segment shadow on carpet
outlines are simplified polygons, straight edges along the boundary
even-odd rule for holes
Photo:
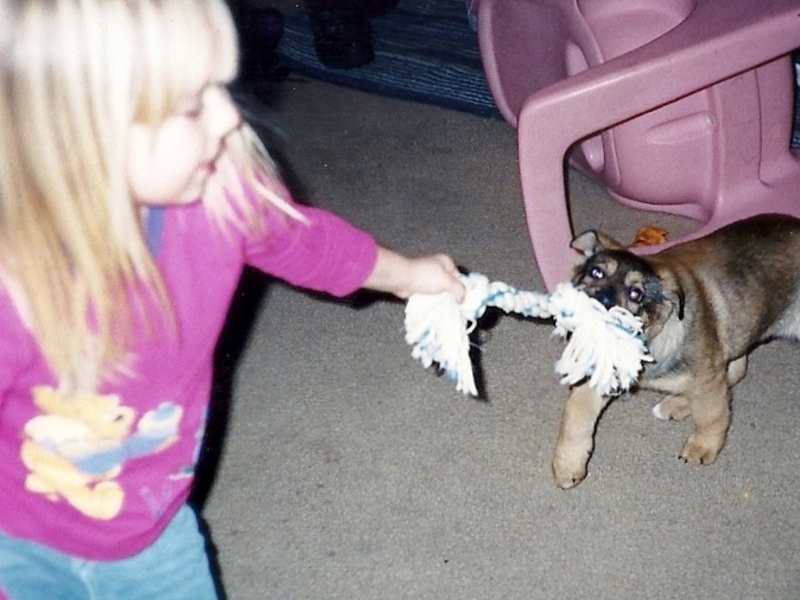
[[[375,42],[375,58],[369,65],[353,69],[332,69],[320,64],[315,54],[309,20],[303,13],[285,19],[283,35],[277,50],[293,73],[379,95],[423,102],[488,117],[500,118],[485,79],[478,44],[477,33],[471,28],[463,0],[400,0],[399,4],[388,13],[371,21]]]

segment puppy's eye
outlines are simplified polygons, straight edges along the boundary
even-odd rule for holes
[[[627,293],[629,301],[636,303],[640,303],[644,296],[644,292],[640,288],[632,287],[628,289]]]
[[[591,278],[596,279],[602,279],[604,276],[604,272],[601,268],[597,266],[594,266],[590,268],[589,273],[588,273]]]

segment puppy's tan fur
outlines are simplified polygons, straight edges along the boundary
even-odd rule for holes
[[[759,344],[776,337],[797,339],[800,335],[800,220],[785,216],[765,215],[734,223],[705,238],[675,246],[648,257],[639,257],[625,250],[617,241],[591,230],[575,238],[572,245],[585,256],[575,268],[573,283],[608,306],[620,305],[643,318],[645,337],[655,361],[644,370],[639,387],[667,394],[654,410],[655,415],[666,420],[692,417],[695,427],[679,456],[686,462],[694,465],[714,463],[724,444],[730,422],[731,388],[745,376],[748,353]],[[596,423],[609,398],[599,396],[585,383],[573,387],[565,407],[552,465],[556,485],[567,489],[585,479]]]

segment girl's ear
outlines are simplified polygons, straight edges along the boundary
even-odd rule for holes
[[[593,230],[588,230],[574,238],[570,247],[588,257],[604,250],[625,250],[625,247],[617,241],[606,234]]]

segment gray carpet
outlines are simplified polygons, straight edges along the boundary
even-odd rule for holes
[[[649,411],[658,398],[644,393],[613,402],[600,422],[588,480],[566,493],[553,487],[549,464],[565,392],[552,372],[562,348],[548,324],[501,317],[483,335],[482,364],[488,400],[482,402],[460,396],[446,380],[422,369],[411,358],[402,337],[403,305],[385,301],[332,302],[271,282],[252,316],[253,323],[234,373],[224,449],[204,512],[214,541],[228,599],[368,600],[569,599],[795,599],[800,597],[800,405],[794,397],[800,382],[800,349],[780,342],[756,351],[748,377],[736,390],[730,440],[715,466],[691,468],[676,459],[690,425],[658,422]],[[272,112],[277,147],[297,196],[334,210],[374,232],[384,244],[412,253],[448,250],[464,266],[525,289],[544,289],[533,264],[522,215],[514,131],[501,121],[351,91],[316,82],[285,83]],[[572,174],[569,182],[576,227],[598,226],[629,240],[640,225],[653,222],[678,233],[690,225],[663,215],[635,213],[605,198],[593,185]]]

